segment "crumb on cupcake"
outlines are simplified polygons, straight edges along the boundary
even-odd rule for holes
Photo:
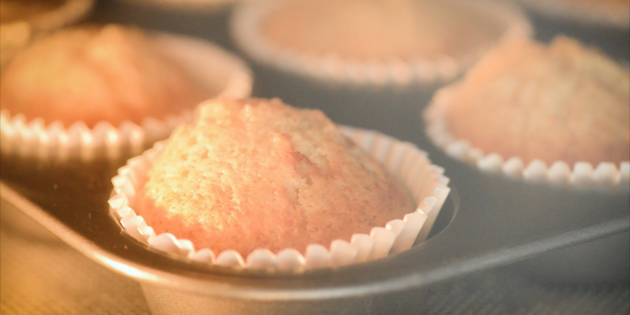
[[[200,116],[193,125],[181,127],[171,137],[149,173],[147,182],[139,196],[143,196],[138,212],[158,234],[167,232],[192,241],[196,248],[209,248],[217,253],[229,249],[235,250],[245,257],[254,249],[266,248],[274,252],[287,248],[294,248],[304,253],[306,246],[313,243],[327,245],[335,239],[349,240],[353,233],[369,233],[372,227],[379,226],[414,211],[414,205],[408,192],[372,158],[344,136],[340,129],[318,110],[295,109],[277,100],[248,99],[244,100],[216,100],[205,103],[200,109]]]

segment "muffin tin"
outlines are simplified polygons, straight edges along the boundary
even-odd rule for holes
[[[153,314],[274,314],[278,313],[321,314],[410,313],[414,311],[413,295],[434,283],[537,256],[535,260],[516,266],[521,270],[542,276],[558,272],[552,268],[554,256],[538,256],[544,252],[558,256],[580,244],[601,249],[596,243],[609,239],[627,241],[630,228],[629,193],[608,195],[596,192],[574,199],[573,192],[527,187],[523,182],[498,180],[493,175],[483,174],[444,155],[425,138],[418,108],[431,96],[423,91],[409,91],[392,104],[387,102],[401,91],[389,88],[361,91],[344,88],[333,90],[312,83],[296,80],[289,85],[279,86],[278,73],[262,73],[255,68],[256,78],[265,80],[254,87],[254,95],[267,97],[282,96],[288,103],[304,107],[320,107],[336,122],[377,130],[399,139],[412,142],[428,152],[433,162],[445,168],[453,189],[442,210],[429,240],[405,252],[372,262],[333,269],[307,271],[300,274],[230,269],[191,263],[150,250],[124,233],[110,215],[107,202],[112,190],[110,179],[132,154],[123,150],[118,160],[69,161],[62,163],[21,158],[13,155],[2,155],[0,166],[0,194],[3,201],[3,212],[12,210],[4,207],[8,205],[26,214],[92,260],[139,282]],[[623,273],[629,265],[621,266],[621,273],[609,273],[611,267],[600,261],[590,279],[563,278],[571,280],[625,280]],[[506,193],[517,190],[525,191],[523,199],[506,202]],[[97,15],[96,19],[113,20]]]
[[[537,211],[510,211],[505,204],[488,202],[501,192],[496,186],[476,198],[486,200],[487,208],[468,206],[473,199],[467,189],[455,186],[442,211],[432,236],[427,242],[414,246],[411,250],[376,261],[341,268],[307,271],[301,274],[269,273],[263,271],[237,270],[191,263],[150,250],[125,234],[110,216],[107,200],[111,192],[109,181],[122,161],[100,160],[72,163],[43,162],[10,156],[2,156],[0,192],[4,200],[53,232],[65,242],[100,264],[140,282],[153,314],[203,314],[210,307],[217,314],[234,314],[243,313],[270,314],[285,310],[307,314],[330,312],[357,314],[368,312],[374,302],[388,304],[407,291],[476,271],[507,264],[547,251],[617,234],[630,229],[630,219],[626,211],[601,211],[598,207],[618,207],[629,204],[628,195],[622,195],[607,205],[585,202],[581,207],[597,214],[586,218],[583,213],[571,211],[582,202],[554,203],[559,212]],[[522,189],[522,183],[516,181],[503,189]],[[565,224],[559,227],[551,223],[562,217]],[[452,165],[444,165],[448,170],[463,171]],[[492,185],[493,178],[489,177],[483,184]],[[406,305],[397,305],[403,311]]]

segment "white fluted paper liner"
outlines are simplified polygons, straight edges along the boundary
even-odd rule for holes
[[[477,50],[458,56],[445,55],[431,58],[419,56],[409,61],[394,57],[381,60],[373,59],[365,60],[345,58],[333,53],[318,55],[295,51],[267,40],[261,33],[260,24],[267,15],[275,9],[290,0],[267,0],[247,2],[238,6],[233,13],[231,21],[231,33],[238,46],[251,57],[259,62],[273,66],[285,71],[328,82],[378,86],[388,85],[405,86],[412,84],[428,84],[451,81],[469,67],[482,55],[491,48],[487,45],[480,45]],[[483,0],[473,1],[452,0],[465,5],[474,6],[504,25],[504,31],[492,46],[507,41],[519,38],[530,38],[533,32],[531,25],[523,13],[515,6],[509,4]]]
[[[256,249],[245,257],[230,249],[217,254],[207,248],[196,250],[190,240],[180,239],[169,233],[157,235],[133,209],[137,191],[143,186],[147,179],[146,174],[165,146],[165,141],[159,142],[151,149],[136,157],[129,160],[126,166],[120,168],[117,176],[113,178],[114,192],[109,202],[112,213],[120,222],[125,231],[138,240],[160,250],[196,261],[232,267],[254,269],[301,271],[307,269],[342,266],[377,259],[407,250],[417,241],[425,240],[450,190],[448,186],[449,179],[443,175],[444,170],[438,166],[432,165],[426,154],[412,144],[397,140],[373,131],[342,127],[346,135],[377,159],[389,172],[395,175],[408,189],[417,205],[417,209],[401,218],[394,218],[383,227],[374,227],[369,234],[355,234],[348,240],[335,239],[328,247],[318,244],[307,245],[304,255],[295,249],[288,248],[275,253],[265,249]]]
[[[46,125],[40,117],[27,122],[25,115],[12,113],[6,110],[0,111],[0,150],[6,154],[15,154],[42,159],[57,159],[78,158],[87,161],[99,156],[105,156],[111,159],[119,157],[123,148],[129,148],[134,155],[141,153],[143,149],[156,141],[167,138],[176,127],[193,120],[195,111],[191,109],[160,119],[146,117],[140,125],[126,120],[117,127],[103,121],[90,128],[81,120],[67,127],[58,120]],[[208,97],[222,97],[243,98],[250,95],[253,82],[251,72],[239,58],[208,42],[188,37],[163,33],[154,33],[153,38],[168,56],[174,60],[194,79],[202,83],[212,90],[218,91],[218,95],[209,95]]]
[[[630,161],[625,161],[617,165],[610,162],[602,162],[595,166],[588,162],[576,162],[572,170],[569,164],[563,161],[557,161],[549,165],[541,160],[536,159],[525,165],[520,157],[512,157],[506,158],[495,152],[485,153],[481,149],[473,147],[467,140],[455,138],[449,131],[445,115],[451,96],[457,88],[459,84],[454,84],[440,90],[436,93],[431,105],[426,109],[424,117],[426,122],[426,132],[429,138],[448,155],[454,158],[476,166],[480,170],[492,173],[504,175],[513,178],[521,178],[527,181],[550,183],[560,185],[565,185],[603,187],[627,187],[630,183]]]
[[[593,0],[589,1],[565,0],[519,0],[527,7],[538,13],[558,18],[568,19],[583,23],[588,23],[613,26],[624,28],[630,27],[630,14],[628,6],[621,4],[617,6],[613,5],[609,5],[608,1],[599,1]]]

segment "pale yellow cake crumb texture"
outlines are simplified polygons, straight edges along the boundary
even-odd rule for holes
[[[163,118],[169,114],[178,114],[186,108],[192,108],[212,93],[195,81],[173,60],[164,55],[149,35],[136,28],[112,25],[101,27],[88,27],[72,29],[58,32],[37,42],[14,58],[2,75],[0,87],[0,106],[14,114],[24,114],[29,120],[41,117],[47,124],[59,119],[66,127],[81,120],[91,127],[101,121],[106,121],[116,126],[126,120],[140,124],[145,117]]]
[[[596,50],[585,47],[575,40],[559,36],[549,46],[525,41],[504,46],[489,55],[470,71],[454,93],[447,110],[447,123],[451,133],[457,138],[468,140],[474,146],[480,148],[486,153],[499,152],[504,158],[521,157],[526,163],[537,158],[549,163],[560,160],[572,164],[579,161],[585,161],[596,165],[604,161],[617,163],[630,160],[630,85],[628,69],[620,66]]]
[[[332,53],[345,57],[361,59],[413,59],[421,57],[432,58],[443,56],[456,56],[473,53],[497,40],[501,34],[503,27],[495,18],[481,11],[478,7],[457,1],[413,0],[306,0],[298,1],[292,0],[279,6],[264,17],[261,23],[261,34],[274,44],[303,53],[319,55]]]
[[[191,240],[197,248],[210,248],[217,254],[224,250],[233,249],[246,256],[256,248],[266,248],[274,252],[287,248],[294,248],[304,253],[307,245],[315,243],[327,246],[335,239],[349,240],[353,233],[369,233],[373,227],[383,226],[389,221],[414,211],[413,203],[407,191],[372,158],[342,134],[341,130],[318,110],[295,109],[277,100],[248,99],[239,101],[231,100],[210,101],[202,105],[199,118],[193,125],[182,127],[174,133],[148,175],[139,212],[157,233],[170,232],[177,237]]]

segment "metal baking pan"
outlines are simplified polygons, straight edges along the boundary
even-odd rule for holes
[[[573,250],[577,244],[589,245],[612,238],[626,240],[630,229],[629,194],[583,196],[577,199],[540,198],[552,192],[545,188],[527,186],[523,183],[499,181],[491,176],[479,175],[460,163],[456,163],[432,148],[424,136],[418,108],[430,100],[433,87],[422,91],[389,89],[375,90],[334,88],[254,68],[257,82],[253,94],[265,97],[280,97],[293,106],[320,108],[336,122],[379,131],[402,140],[409,141],[428,151],[432,160],[445,168],[453,190],[440,214],[431,238],[408,251],[376,261],[335,269],[316,270],[295,274],[241,271],[192,263],[151,250],[125,234],[110,216],[107,200],[111,193],[110,180],[125,160],[84,162],[44,163],[12,156],[2,156],[0,162],[0,193],[4,212],[14,208],[25,214],[97,263],[139,282],[153,314],[404,314],[422,312],[422,292],[435,283],[474,272],[514,263],[537,257],[539,265],[550,266],[540,254]],[[132,22],[141,26],[198,35],[231,47],[231,41],[226,36],[227,13],[212,20],[202,13],[177,13],[116,4],[110,1],[100,1],[92,22]],[[505,202],[505,191],[523,191],[522,199]],[[552,211],[544,211],[530,203],[537,198],[545,203]],[[541,270],[532,263],[518,266],[527,272]],[[529,211],[514,211],[514,204],[524,204]],[[601,264],[599,270],[609,270]]]
[[[559,213],[523,213],[506,210],[502,204],[479,211],[469,208],[460,199],[456,187],[447,201],[437,224],[436,234],[426,242],[415,246],[409,251],[380,260],[336,269],[313,270],[300,274],[274,273],[236,270],[193,263],[150,250],[140,243],[126,235],[110,216],[107,200],[111,192],[110,181],[121,161],[109,161],[49,163],[12,156],[1,156],[0,191],[3,201],[20,210],[83,254],[106,267],[140,282],[153,314],[273,314],[285,311],[297,314],[359,314],[397,311],[408,312],[409,303],[396,303],[411,290],[418,290],[430,284],[469,273],[515,262],[554,249],[594,240],[630,230],[630,219],[627,214],[592,210],[601,213],[586,224],[579,220],[572,220],[570,211],[561,212],[568,223],[559,227],[547,224],[532,226],[523,222],[548,222]]]

